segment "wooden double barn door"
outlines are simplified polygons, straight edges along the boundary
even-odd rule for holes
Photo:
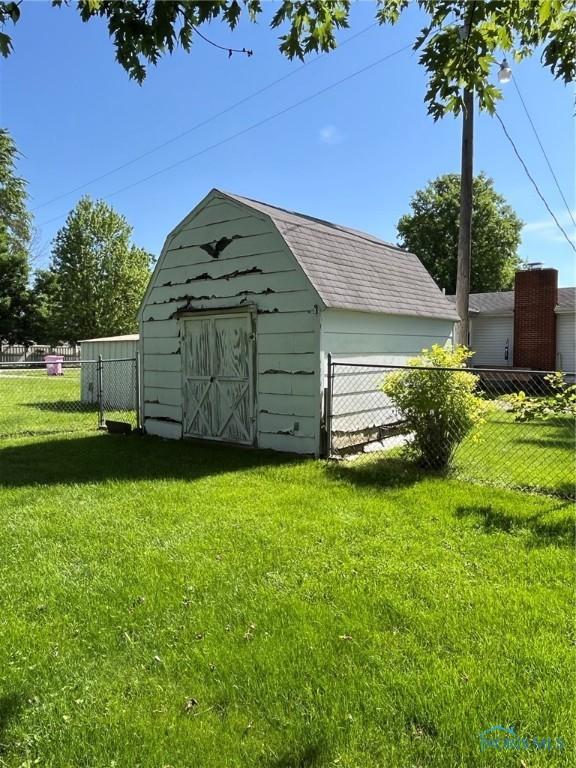
[[[254,340],[251,317],[248,313],[228,314],[223,313],[183,319],[182,324],[184,435],[252,445],[254,438]]]

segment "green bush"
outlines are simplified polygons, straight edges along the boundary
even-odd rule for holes
[[[547,419],[565,416],[576,418],[576,385],[567,383],[562,372],[558,371],[543,377],[552,392],[548,396],[540,397],[530,397],[523,391],[502,398],[508,403],[516,421],[522,422],[537,419]]]
[[[429,468],[442,469],[448,466],[457,447],[474,426],[483,420],[491,406],[477,394],[478,376],[464,370],[445,370],[463,368],[473,353],[463,346],[451,350],[434,344],[431,349],[424,349],[420,356],[408,361],[410,368],[396,371],[387,375],[381,387],[401,412],[413,437],[405,448],[422,465]]]

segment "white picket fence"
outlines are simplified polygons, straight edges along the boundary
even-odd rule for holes
[[[8,345],[0,343],[0,362],[11,363],[39,362],[43,361],[45,355],[52,354],[62,356],[65,361],[76,361],[80,359],[80,347],[72,345],[59,345],[55,346],[45,345]]]

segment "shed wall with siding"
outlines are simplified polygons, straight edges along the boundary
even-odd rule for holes
[[[332,361],[359,365],[405,365],[409,359],[418,355],[424,349],[436,344],[444,346],[452,344],[453,320],[410,316],[402,316],[329,309],[322,312],[321,325],[321,351],[324,388],[327,386],[327,355],[331,353]],[[363,426],[382,425],[397,420],[397,416],[388,397],[378,390],[384,374],[379,368],[374,371],[365,370],[359,375],[342,376],[344,369],[337,369],[339,373],[334,383],[334,412],[359,413],[371,409],[361,420]],[[333,418],[333,429],[346,431],[358,423],[358,416],[343,416]]]
[[[215,194],[186,218],[168,237],[141,308],[143,415],[145,429],[148,433],[171,438],[182,438],[185,405],[183,393],[182,337],[186,317],[234,309],[252,314],[255,326],[255,442],[259,447],[303,453],[318,453],[320,435],[319,410],[320,404],[319,333],[321,300],[269,218]],[[223,238],[228,240],[221,249],[217,245]]]
[[[80,341],[81,377],[81,403],[97,403],[97,367],[96,362],[101,355],[103,361],[123,360],[128,361],[136,358],[139,345],[138,338],[128,339],[121,337],[117,339],[111,338]],[[108,363],[104,362],[102,373],[102,383],[105,396],[109,405],[115,409],[132,409],[136,407],[136,379],[135,364],[128,362]]]

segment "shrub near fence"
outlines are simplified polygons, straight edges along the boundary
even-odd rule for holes
[[[531,421],[518,421],[508,397],[510,393],[523,391],[528,399],[542,399],[551,393],[549,372],[518,371],[507,369],[465,369],[477,377],[477,392],[487,404],[487,414],[452,451],[449,472],[467,480],[545,492],[571,498],[575,496],[575,457],[574,417],[568,412],[556,414],[550,418],[536,418]],[[407,369],[423,379],[437,373],[439,369],[432,367],[415,369],[408,366],[360,365],[330,362],[326,406],[329,455],[344,460],[359,462],[380,462],[392,457],[414,462],[413,435],[401,410],[382,389],[387,378]],[[444,441],[440,432],[434,439]]]

